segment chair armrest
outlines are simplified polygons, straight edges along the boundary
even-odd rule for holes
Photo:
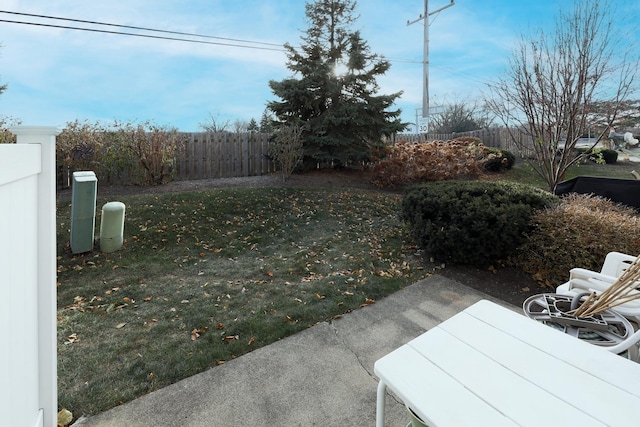
[[[574,268],[570,270],[570,275],[569,282],[572,282],[577,279],[588,281],[593,281],[599,283],[603,285],[610,286],[619,278],[612,276],[597,272],[581,268]]]
[[[628,338],[614,346],[608,347],[604,347],[606,350],[616,354],[622,353],[624,351],[629,349],[633,345],[640,341],[640,330],[638,330],[628,337]],[[634,359],[631,356],[630,359]]]
[[[557,287],[556,292],[560,294],[576,295],[577,293],[584,292],[602,292],[614,284],[617,279],[616,277],[611,276],[585,269],[581,268],[574,268],[570,270],[570,279],[565,283]]]
[[[592,292],[601,293],[613,285],[617,278],[588,270],[576,268],[571,270],[570,280],[557,288],[556,293],[564,295],[576,295],[582,292]],[[640,320],[640,300],[633,300],[615,308],[615,310],[627,317],[634,317]],[[634,291],[631,293],[636,293],[639,291]]]

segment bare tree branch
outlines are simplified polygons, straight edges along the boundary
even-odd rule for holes
[[[527,134],[531,141],[521,141],[513,135],[515,144],[529,143],[528,149],[533,150],[534,158],[531,162],[534,169],[547,183],[551,192],[563,178],[569,167],[580,160],[581,156],[574,153],[578,140],[594,126],[599,126],[599,135],[591,148],[599,142],[616,119],[620,110],[638,88],[634,85],[639,59],[631,56],[632,46],[623,44],[625,31],[629,28],[615,14],[612,0],[575,0],[572,10],[559,12],[553,33],[539,32],[537,37],[522,36],[519,46],[514,52],[505,75],[490,86],[491,97],[486,104],[507,127],[513,126]],[[592,111],[595,103],[608,108],[607,123],[595,123]]]

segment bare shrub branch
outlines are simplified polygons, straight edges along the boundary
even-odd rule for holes
[[[276,130],[274,141],[269,145],[269,154],[276,162],[280,166],[283,180],[284,182],[290,176],[302,160],[304,152],[303,150],[302,133],[305,128],[295,125],[283,125]]]

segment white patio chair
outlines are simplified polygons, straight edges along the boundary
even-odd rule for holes
[[[570,270],[570,276],[569,281],[557,287],[556,293],[562,295],[575,296],[581,294],[595,292],[599,294],[614,284],[617,280],[637,257],[618,252],[610,252],[606,257],[600,272],[597,272],[582,268],[574,268]],[[614,347],[608,347],[607,350],[620,354],[622,352],[628,350],[627,355],[631,360],[640,361],[640,351],[638,347],[640,340],[640,300],[634,300],[615,307],[615,311],[630,320],[636,331],[636,332],[619,344]]]
[[[600,272],[596,272],[582,268],[574,268],[570,270],[570,276],[569,281],[557,287],[556,293],[563,295],[575,295],[586,292],[594,292],[599,293],[605,290],[615,283],[616,281],[637,257],[618,252],[610,252],[606,257],[604,263]],[[614,307],[616,311],[628,318],[637,325],[640,325],[640,300],[636,300]]]

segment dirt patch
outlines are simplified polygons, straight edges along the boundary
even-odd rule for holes
[[[228,178],[221,178],[185,181],[175,181],[163,185],[147,186],[101,186],[98,181],[98,196],[134,195],[139,194],[161,194],[192,191],[214,188],[261,187],[310,187],[333,188],[358,188],[375,189],[376,187],[372,184],[368,173],[355,170],[318,170],[293,175],[284,180],[280,173],[276,173],[259,176]],[[71,198],[71,189],[66,189],[58,192],[58,198],[63,200]]]
[[[502,267],[498,269],[483,269],[471,266],[461,265],[451,265],[441,269],[436,270],[437,274],[447,277],[465,285],[499,299],[517,306],[522,306],[523,302],[531,295],[554,291],[553,289],[541,286],[533,279],[531,275],[513,267]]]

